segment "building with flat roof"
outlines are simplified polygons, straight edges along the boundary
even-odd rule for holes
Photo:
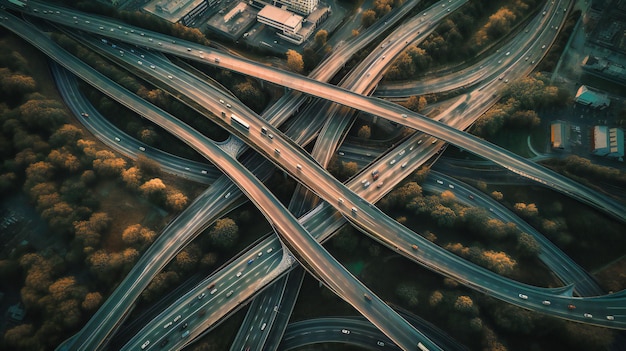
[[[266,1],[276,7],[284,7],[291,11],[296,12],[303,15],[307,15],[315,10],[320,0],[274,0],[270,1]]]
[[[565,149],[565,143],[568,139],[568,133],[569,129],[567,127],[566,123],[562,121],[556,121],[551,124],[551,134],[550,138],[552,148],[559,149]]]
[[[584,85],[582,85],[578,90],[575,97],[575,101],[580,104],[588,106],[593,108],[597,108],[604,109],[610,105],[610,100],[606,94],[595,91]]]
[[[624,133],[622,129],[618,128],[610,128],[607,126],[594,126],[592,140],[592,153],[599,156],[623,158],[625,145],[624,142]]]
[[[300,32],[304,20],[303,17],[283,9],[270,5],[266,5],[257,13],[257,20],[262,23],[279,30],[278,35],[284,39],[297,44],[301,44],[305,38]]]
[[[173,23],[180,23],[186,26],[190,25],[198,16],[203,14],[209,8],[209,2],[206,0],[153,0],[146,5],[143,9],[150,13]]]

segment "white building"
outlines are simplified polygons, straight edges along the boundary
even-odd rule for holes
[[[599,156],[605,156],[610,157],[623,158],[625,145],[624,142],[624,133],[622,129],[618,128],[610,128],[606,126],[594,126],[593,130],[592,149],[592,153]]]
[[[303,17],[295,14],[283,9],[271,5],[267,5],[257,13],[257,20],[262,23],[277,29],[281,32],[277,33],[281,38],[297,44],[301,44],[305,38],[299,31],[302,29]]]
[[[311,13],[311,12],[315,10],[318,4],[319,0],[272,0],[271,2],[274,6],[279,7],[286,7],[288,10],[299,13],[303,15],[307,15]]]
[[[591,90],[588,86],[582,85],[578,90],[575,99],[577,103],[595,108],[600,108],[602,109],[608,107],[610,104],[610,100],[607,95],[596,91]]]

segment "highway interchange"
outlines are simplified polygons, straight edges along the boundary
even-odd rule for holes
[[[248,134],[257,139],[251,138],[248,141],[248,135],[240,130],[237,130],[237,127],[226,123],[222,124],[227,128],[230,128],[231,132],[238,134],[240,138],[244,139],[252,146],[256,147],[260,144],[268,144],[265,149],[259,149],[257,150],[266,155],[270,159],[274,160],[277,165],[285,170],[290,172],[294,177],[299,179],[303,184],[308,185],[317,177],[330,177],[324,171],[316,165],[314,161],[304,155],[302,155],[304,152],[296,146],[291,143],[287,140],[283,140],[280,132],[269,125],[258,123],[260,121],[248,119],[251,126],[250,129],[255,131]],[[364,227],[372,224],[363,224],[364,220],[362,217],[368,212],[373,209],[366,203],[360,203],[360,199],[356,194],[341,188],[338,184],[335,184],[336,187],[343,190],[337,190],[333,193],[329,194],[323,194],[323,190],[318,187],[312,190],[316,191],[316,193],[324,198],[329,203],[334,206],[339,210],[343,212],[345,217],[356,221],[355,218],[359,218],[355,224],[370,232],[371,235],[375,235],[380,232],[384,232],[384,228],[369,229]],[[270,129],[275,136],[270,143],[269,143],[258,132],[263,126]],[[233,100],[233,111],[235,111],[244,118],[255,118],[247,111],[242,109],[239,105],[235,105]],[[373,192],[368,192],[362,195],[367,201],[375,201],[376,197],[380,198],[382,191],[378,194],[373,194]],[[403,241],[399,237],[398,240],[385,237],[378,240],[387,240],[387,245],[393,247],[396,245],[400,246],[398,243]],[[207,107],[217,112],[216,114],[219,116],[219,111],[224,107],[220,107],[219,103],[215,97],[212,102],[212,106]],[[359,182],[353,181],[351,189],[356,192],[363,193]],[[414,240],[411,233],[406,233],[407,237],[411,238],[411,239],[405,242],[403,250],[408,250],[405,248],[409,247]],[[385,180],[385,184],[397,184],[398,180],[393,178],[400,178],[400,176],[395,176]],[[296,164],[302,165],[307,171],[299,172],[294,169]],[[389,153],[394,160],[398,157],[398,163],[397,168],[403,160],[398,156],[394,156],[393,151]],[[510,292],[505,293],[517,298],[516,294],[512,291],[519,291],[518,287],[516,287]],[[340,196],[344,196],[342,198],[345,202],[345,204],[340,204],[334,203]],[[379,165],[384,165],[391,161],[383,159],[379,160]],[[396,118],[396,122],[402,123],[404,121],[408,121],[413,119],[400,119]],[[524,301],[510,301],[519,305],[524,305]],[[574,318],[571,316],[561,316],[566,318],[582,320],[582,317]],[[610,300],[615,303],[617,297],[615,293]],[[276,149],[279,148],[275,145],[280,145],[280,154],[276,155]],[[363,178],[367,178],[368,172],[362,172]],[[310,169],[315,169],[316,172],[313,172],[310,176],[308,173]],[[198,100],[204,99],[202,95],[196,95]],[[357,209],[355,217],[355,213],[349,208],[354,207]],[[606,325],[607,323],[602,321],[594,323]],[[406,151],[411,147],[408,144],[404,146]],[[385,217],[378,213],[376,219]],[[224,59],[220,58],[220,64],[225,64]],[[471,286],[476,282],[464,282]],[[411,152],[406,152],[405,158],[408,157]],[[193,95],[194,91],[188,91],[189,95]],[[196,295],[190,293],[192,300]],[[427,244],[425,243],[420,243],[420,247]],[[425,258],[414,258],[419,261]],[[330,186],[333,182],[329,182],[326,186]],[[411,252],[404,252],[408,255],[411,255]],[[275,255],[278,255],[279,250],[277,249]],[[247,278],[249,274],[254,274],[252,273],[246,273]],[[615,328],[615,323],[610,323]],[[160,71],[161,67],[160,67],[155,71]],[[385,173],[385,171],[381,169],[381,173]],[[296,249],[294,253],[299,254]],[[374,104],[372,108],[377,107]],[[260,135],[252,135],[257,133]],[[349,200],[351,204],[347,204]],[[249,271],[253,272],[256,270],[251,270]],[[223,283],[228,285],[228,282]],[[557,14],[560,11],[556,11]],[[180,87],[182,90],[184,87]],[[311,242],[310,245],[314,245]],[[305,258],[305,264],[307,261]],[[361,297],[360,300],[364,300]],[[511,57],[515,55],[514,53]]]

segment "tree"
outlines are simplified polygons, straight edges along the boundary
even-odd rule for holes
[[[265,97],[260,89],[256,87],[251,79],[245,79],[247,80],[234,86],[233,89],[234,94],[242,101],[243,101],[254,110],[258,111],[262,110],[265,105]]]
[[[414,283],[400,283],[396,289],[396,294],[410,307],[414,307],[418,305],[419,301],[419,289]]]
[[[127,187],[134,190],[138,190],[140,185],[142,181],[143,175],[141,171],[138,167],[134,166],[122,171],[121,177]]]
[[[429,300],[429,304],[431,307],[435,307],[441,303],[443,299],[443,295],[440,290],[435,290],[430,296]]]
[[[28,350],[39,350],[43,348],[39,341],[35,337],[35,330],[32,324],[21,324],[7,330],[4,335],[4,342],[10,347],[15,349]]]
[[[371,134],[371,128],[368,126],[370,125],[365,125],[361,126],[357,133],[359,138],[368,139],[370,138]]]
[[[521,256],[533,257],[537,256],[540,252],[541,248],[535,238],[529,234],[525,233],[520,233],[518,237],[517,248]]]
[[[142,174],[148,177],[155,177],[161,175],[161,168],[159,164],[153,159],[149,158],[142,154],[140,154],[135,161],[135,167],[138,167]]]
[[[375,23],[377,15],[375,11],[370,9],[368,10],[367,10],[362,13],[361,24],[366,28],[370,27],[371,25]]]
[[[498,191],[494,191],[491,193],[491,197],[497,201],[502,201],[503,197],[504,197],[502,193]]]
[[[102,295],[98,292],[90,292],[85,295],[85,296],[81,304],[82,309],[88,312],[92,312],[96,310],[100,305],[101,304],[103,299]]]
[[[68,276],[57,279],[54,283],[49,286],[49,291],[53,299],[57,302],[62,302],[71,299],[82,299],[86,293],[85,288],[77,284],[76,279],[72,276]]]
[[[405,107],[413,111],[417,112],[421,112],[427,105],[427,101],[425,97],[423,96],[412,96],[405,102]]]
[[[514,206],[515,211],[523,217],[530,218],[537,217],[538,215],[538,210],[535,204],[533,203],[529,204],[521,203],[516,203]]]
[[[326,45],[328,37],[328,33],[326,30],[322,29],[320,29],[316,34],[314,39],[316,47],[320,48]]]
[[[181,191],[175,190],[170,189],[166,195],[166,206],[175,211],[181,211],[187,206],[188,202],[188,198]]]
[[[452,209],[440,204],[435,206],[435,207],[431,213],[431,217],[437,221],[438,225],[442,226],[451,227],[453,226],[456,220],[456,213]]]
[[[289,49],[286,54],[287,58],[287,65],[288,69],[292,71],[297,73],[301,73],[303,71],[304,67],[304,62],[302,56],[297,52],[295,50]]]
[[[144,143],[148,145],[154,145],[157,140],[158,140],[158,136],[156,132],[151,128],[145,128],[140,130],[137,134],[138,138]]]
[[[486,267],[495,272],[502,275],[508,274],[512,272],[516,265],[516,261],[503,252],[498,252],[489,250],[482,253],[482,259]]]
[[[154,231],[144,227],[140,224],[129,225],[123,232],[122,235],[122,240],[127,244],[136,247],[142,248],[146,245],[152,243],[156,235]]]
[[[162,180],[158,178],[154,178],[147,181],[139,187],[140,192],[146,197],[149,198],[158,203],[165,199],[166,187]]]
[[[189,272],[195,269],[201,257],[202,252],[199,247],[195,244],[190,244],[177,255],[176,256],[174,261],[177,267],[176,271]]]
[[[51,145],[58,147],[65,146],[69,146],[74,147],[77,141],[84,137],[84,134],[82,130],[75,126],[70,124],[65,124],[56,130],[50,137],[50,141]]]
[[[216,247],[226,249],[231,248],[236,242],[238,238],[239,233],[237,224],[233,220],[229,218],[224,218],[222,219],[218,219],[209,233],[209,238],[211,238],[211,241]]]
[[[75,172],[79,170],[81,166],[80,162],[77,157],[72,154],[69,150],[64,148],[60,149],[55,149],[51,151],[48,155],[48,160],[55,166],[60,169],[64,169],[71,173]]]
[[[116,157],[114,153],[110,151],[106,150],[96,151],[95,158],[93,161],[93,167],[96,172],[103,176],[118,176],[125,169],[126,163],[124,159]]]
[[[469,296],[464,295],[457,297],[457,298],[454,304],[454,308],[458,311],[465,313],[472,313],[475,309],[473,301]]]

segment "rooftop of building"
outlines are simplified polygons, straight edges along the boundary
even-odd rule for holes
[[[181,18],[206,0],[153,0],[146,4],[143,8],[146,11],[173,23],[178,22]]]
[[[303,21],[303,17],[283,9],[271,5],[267,5],[259,11],[258,16],[267,18],[271,20],[282,24],[288,27],[294,28]]]

